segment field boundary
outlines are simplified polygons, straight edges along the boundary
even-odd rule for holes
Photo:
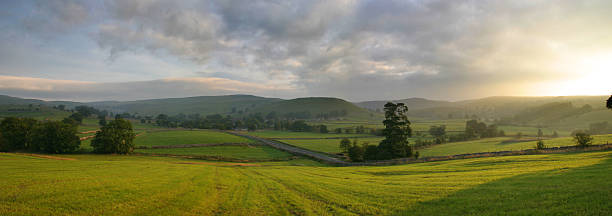
[[[253,146],[261,146],[264,144],[258,143],[210,143],[206,144],[191,144],[173,145],[153,146],[137,146],[133,149],[163,149],[182,148],[205,147],[220,146],[248,146],[246,147]]]
[[[612,149],[612,144],[603,144],[599,145],[592,145],[587,147],[569,146],[547,148],[539,150],[535,149],[520,150],[514,151],[483,152],[475,153],[461,154],[446,156],[437,156],[425,157],[417,159],[413,158],[402,158],[382,161],[356,162],[348,163],[345,165],[354,166],[378,166],[395,165],[417,163],[427,162],[444,161],[462,159],[508,156],[527,155],[550,154],[561,153],[576,152],[580,152],[599,151]]]
[[[287,138],[277,137],[270,138],[266,137],[265,139],[278,140],[312,140],[331,139],[343,139],[345,138],[350,139],[369,138],[377,138],[382,136],[377,136],[371,135],[373,136],[364,136],[346,137],[291,137]]]

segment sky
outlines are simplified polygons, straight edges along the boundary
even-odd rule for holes
[[[320,96],[337,97],[352,101],[395,99],[418,97],[449,100],[457,100],[493,96],[593,95],[612,94],[612,0],[526,0],[498,1],[430,0],[376,1],[342,0],[268,1],[246,0],[199,1],[123,0],[78,1],[62,0],[18,1],[0,0],[0,94],[29,98],[82,101],[127,100],[208,95],[249,94],[268,97],[290,98]]]

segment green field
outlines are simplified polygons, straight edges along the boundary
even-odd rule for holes
[[[341,137],[352,137],[369,136],[373,136],[370,134],[346,134],[326,133],[322,133],[300,132],[281,131],[269,130],[261,130],[263,131],[248,132],[249,136],[250,135],[266,138],[318,138]]]
[[[189,156],[199,156],[218,157],[224,159],[256,160],[289,160],[294,155],[266,146],[209,146],[207,147],[177,148],[167,149],[137,149],[134,151],[138,153],[157,154],[186,155]]]
[[[329,167],[287,166],[259,163],[260,167],[244,167],[226,163],[216,163],[165,157],[94,155],[58,155],[72,160],[59,160],[4,153],[0,155],[0,215],[178,215],[357,215],[608,215],[612,213],[612,152],[601,152],[515,156],[458,160],[383,167]]]
[[[341,139],[327,139],[305,140],[285,140],[279,139],[279,141],[295,146],[310,150],[328,153],[332,153],[332,154],[341,152],[339,145]],[[363,138],[349,139],[352,141],[357,140],[359,144],[364,144],[362,143],[367,142],[373,145],[378,145],[383,138],[381,137],[375,137],[371,138]]]
[[[489,138],[469,141],[448,143],[433,146],[425,149],[419,150],[421,156],[441,156],[461,154],[484,152],[507,151],[516,150],[535,149],[536,141],[522,142],[502,142],[513,140],[516,138],[506,137],[499,137],[497,138]],[[565,137],[561,138],[557,138],[544,140],[545,145],[548,147],[555,147],[576,145],[572,137]],[[607,141],[612,143],[612,134],[606,135],[595,135],[593,142],[595,144],[605,144]]]
[[[221,132],[204,130],[168,130],[170,131],[148,132],[134,139],[135,146],[166,146],[173,145],[196,144],[228,143],[251,143],[254,141],[244,138]]]

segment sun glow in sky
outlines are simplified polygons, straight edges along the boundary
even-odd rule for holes
[[[287,98],[318,96],[338,97],[353,101],[395,99],[414,97],[455,100],[502,95],[532,96],[547,95],[607,95],[612,93],[610,82],[612,78],[612,0],[516,0],[510,1],[488,0],[477,1],[461,0],[446,1],[434,0],[401,1],[343,0],[239,1],[235,0],[177,1],[115,0],[87,1],[58,0],[40,1],[18,1],[1,1],[0,9],[0,94],[33,98],[73,100],[124,100],[205,95],[242,94]]]

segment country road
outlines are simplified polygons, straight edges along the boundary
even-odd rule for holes
[[[309,157],[329,163],[333,164],[342,165],[346,165],[350,163],[327,155],[288,145],[280,142],[268,139],[262,138],[241,133],[232,132],[226,131],[228,133],[238,136],[259,141],[265,144],[275,148],[289,152],[294,154],[301,155]]]

